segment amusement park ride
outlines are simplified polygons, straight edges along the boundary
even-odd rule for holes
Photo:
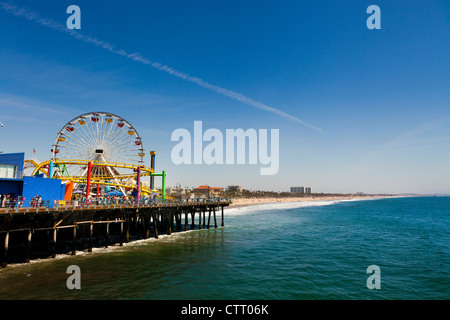
[[[159,174],[154,172],[156,151],[150,152],[151,160],[151,167],[144,166],[145,150],[140,136],[134,127],[123,118],[113,114],[104,112],[94,112],[81,115],[68,122],[59,132],[51,150],[52,158],[41,163],[31,160],[25,160],[25,169],[33,169],[32,176],[42,173],[49,179],[59,179],[72,186],[72,193],[84,193],[87,198],[91,196],[98,196],[114,189],[120,191],[123,195],[127,195],[127,191],[135,190],[138,200],[140,195],[151,195],[158,194],[165,200],[165,171]],[[162,188],[160,193],[154,189],[154,176],[162,176]],[[150,176],[150,186],[142,185],[141,178]]]

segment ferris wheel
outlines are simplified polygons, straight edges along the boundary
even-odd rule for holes
[[[105,163],[125,163],[143,165],[145,155],[141,137],[133,126],[127,121],[121,117],[110,113],[102,112],[93,112],[81,115],[68,122],[58,133],[51,152],[53,160],[63,159],[82,160]],[[92,167],[92,175],[103,180],[107,179],[116,180],[121,176],[121,172],[114,166],[101,165]],[[74,172],[67,168],[61,168],[54,172],[58,175],[67,175],[86,176],[87,171],[86,167],[82,168],[78,167],[79,172]]]

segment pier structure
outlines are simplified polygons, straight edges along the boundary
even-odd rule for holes
[[[25,160],[25,153],[0,156],[0,162],[15,176],[0,177],[1,196],[0,209],[0,265],[5,268],[9,263],[27,262],[36,258],[54,257],[58,254],[76,255],[77,251],[91,251],[95,247],[107,247],[114,244],[122,245],[126,242],[177,232],[197,229],[210,228],[213,217],[214,227],[218,228],[217,213],[221,211],[221,226],[224,226],[224,210],[231,202],[225,199],[200,199],[196,201],[180,200],[166,194],[166,171],[155,173],[156,151],[150,151],[150,167],[146,166],[146,155],[142,139],[134,126],[122,117],[108,112],[90,112],[78,116],[66,123],[57,134],[51,150],[52,158],[39,163],[34,160]],[[161,178],[161,189],[155,187],[155,177]],[[141,180],[147,177],[151,178],[149,187]],[[26,174],[26,169],[32,169],[31,175]]]
[[[220,199],[200,202],[181,202],[141,204],[134,203],[124,204],[99,204],[82,205],[69,203],[52,207],[0,208],[0,258],[1,266],[5,267],[10,263],[25,263],[37,258],[55,258],[57,254],[65,254],[76,255],[77,251],[86,251],[91,252],[93,248],[114,245],[122,246],[126,242],[153,237],[157,239],[160,234],[170,235],[175,232],[210,228],[213,218],[213,227],[218,228],[218,214],[221,214],[220,226],[224,228],[224,207],[230,206],[231,201]]]

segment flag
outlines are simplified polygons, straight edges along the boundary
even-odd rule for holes
[[[37,153],[36,152],[35,148],[34,150],[33,148],[33,154]]]

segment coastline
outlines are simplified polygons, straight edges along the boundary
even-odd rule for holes
[[[232,204],[230,204],[229,208],[234,208],[243,207],[262,204],[277,203],[302,202],[326,201],[339,200],[368,200],[388,198],[401,198],[409,196],[397,195],[322,195],[318,196],[292,197],[277,197],[255,198],[236,198],[232,199]]]

